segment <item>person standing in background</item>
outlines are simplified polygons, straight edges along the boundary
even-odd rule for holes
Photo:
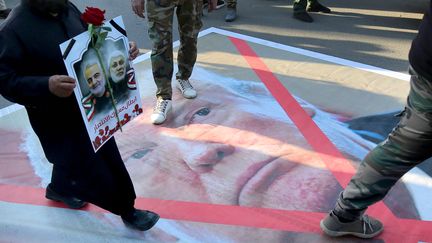
[[[331,13],[331,10],[327,7],[319,3],[318,0],[294,0],[293,9],[293,16],[294,18],[304,22],[313,22],[313,18],[306,12],[316,12]]]
[[[237,0],[227,0],[227,12],[225,17],[225,21],[228,22],[233,22],[237,17],[237,10],[236,8],[237,4]]]

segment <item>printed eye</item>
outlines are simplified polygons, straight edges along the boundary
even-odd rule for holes
[[[206,116],[210,113],[210,109],[208,108],[202,108],[200,109],[196,112],[195,113],[193,116]]]
[[[208,108],[206,106],[195,111],[190,119],[188,123],[189,124],[200,121],[200,117],[202,119],[207,116],[210,112],[211,110]]]
[[[151,149],[141,149],[143,150],[139,150],[132,154],[131,157],[132,158],[136,159],[140,159],[144,157],[147,153],[151,151]]]

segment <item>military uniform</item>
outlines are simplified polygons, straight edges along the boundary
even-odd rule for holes
[[[429,6],[429,10],[426,14],[420,26],[419,32],[412,44],[409,55],[411,80],[411,87],[405,110],[401,115],[401,119],[399,123],[393,130],[385,141],[381,143],[367,155],[354,176],[349,183],[347,187],[340,196],[333,211],[337,217],[351,221],[358,219],[362,216],[367,207],[384,198],[393,185],[407,172],[415,166],[426,160],[432,156],[432,49],[430,43],[432,36],[432,6]]]
[[[230,8],[235,8],[237,4],[237,0],[227,0],[227,7]]]
[[[201,16],[202,18],[202,1],[194,0],[147,0],[146,4],[148,23],[148,30],[149,36],[153,44],[151,58],[153,75],[157,88],[156,97],[164,99],[172,99],[172,94],[171,81],[173,73],[173,58],[172,35],[172,25],[174,12],[176,13],[179,27],[180,41],[180,47],[178,53],[178,71],[175,78],[186,80],[190,77],[197,58],[197,37],[202,25]]]

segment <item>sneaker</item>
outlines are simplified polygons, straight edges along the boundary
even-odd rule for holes
[[[203,8],[207,8],[208,6],[208,0],[203,0]]]
[[[11,9],[7,8],[8,9],[0,10],[0,19],[6,19],[11,11]]]
[[[170,100],[166,100],[159,98],[157,101],[156,105],[154,108],[153,113],[151,116],[151,122],[156,125],[162,124],[167,118],[169,112],[171,111],[172,107],[172,101]]]
[[[303,11],[301,12],[294,12],[293,14],[293,18],[297,19],[301,21],[309,23],[313,22],[313,19],[307,12]]]
[[[126,213],[128,214],[121,215],[122,220],[126,226],[127,226],[134,229],[142,231],[145,231],[150,229],[156,224],[160,217],[159,215],[151,211],[134,209],[131,213]]]
[[[192,86],[189,81],[190,80],[177,79],[177,85],[176,83],[177,88],[181,91],[184,98],[191,99],[195,98],[197,96],[197,92],[196,91]]]
[[[218,0],[217,2],[216,9],[219,9],[225,6],[226,4],[227,3],[223,0]]]
[[[364,215],[359,219],[355,221],[351,222],[344,223],[340,221],[338,217],[331,212],[329,215],[320,222],[320,226],[324,233],[330,236],[335,237],[347,235],[352,235],[361,238],[372,238],[380,234],[383,230],[383,226],[381,222],[371,217]]]
[[[232,22],[237,18],[237,14],[236,7],[233,8],[229,7],[228,6],[227,11],[225,18],[225,21],[228,22]]]
[[[312,4],[307,7],[307,11],[310,12],[316,12],[331,13],[331,9],[317,2],[313,4]]]
[[[87,202],[84,201],[74,197],[66,196],[61,195],[53,190],[49,184],[46,189],[46,193],[45,197],[50,200],[52,200],[58,202],[62,202],[68,206],[70,208],[74,209],[78,209],[83,207],[87,205]]]

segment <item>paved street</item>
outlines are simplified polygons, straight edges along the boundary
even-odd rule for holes
[[[384,0],[380,1],[370,0],[357,1],[353,0],[323,0],[322,3],[328,6],[333,10],[333,14],[312,14],[315,23],[303,23],[292,18],[292,1],[280,0],[238,0],[238,11],[240,16],[234,23],[225,23],[223,20],[226,7],[211,13],[205,13],[204,20],[204,28],[215,27],[232,31],[280,43],[326,54],[400,72],[406,72],[408,63],[407,56],[411,41],[415,36],[422,14],[428,2],[424,0],[414,0],[410,1],[398,0]],[[83,1],[74,1],[81,10],[88,6],[95,6],[107,10],[107,18],[111,18],[119,15],[123,15],[129,38],[138,42],[140,48],[147,52],[150,48],[145,20],[136,17],[132,12],[129,1],[104,0],[106,1],[87,0]],[[6,4],[10,7],[17,5],[19,0],[6,0]],[[9,103],[0,98],[0,107],[3,107]],[[178,40],[178,33],[174,31],[174,40]]]

